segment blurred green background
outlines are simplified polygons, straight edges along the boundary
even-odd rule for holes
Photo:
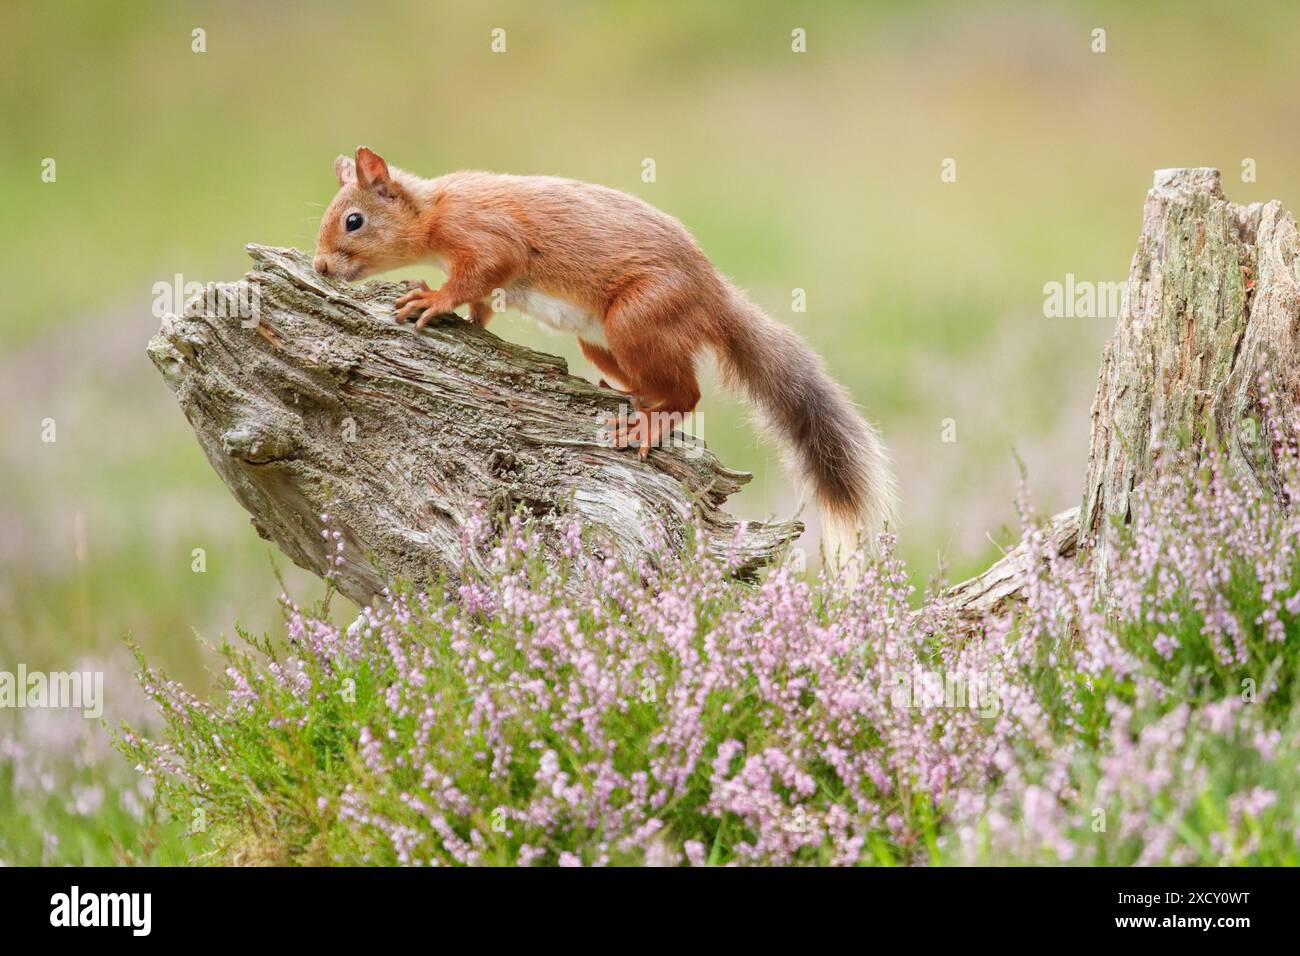
[[[886,435],[900,473],[902,549],[920,586],[943,565],[954,580],[983,567],[1015,534],[1016,453],[1026,462],[1036,507],[1051,512],[1077,503],[1098,360],[1113,319],[1044,319],[1043,285],[1066,277],[1104,283],[1125,278],[1153,168],[1219,165],[1231,199],[1300,205],[1297,45],[1300,11],[1294,3],[526,3],[7,2],[0,46],[0,171],[7,225],[0,232],[0,669],[105,669],[110,722],[143,716],[123,638],[130,637],[173,675],[201,688],[211,659],[201,647],[241,623],[258,632],[279,620],[269,551],[208,465],[143,346],[156,328],[153,283],[238,278],[247,241],[312,247],[320,212],[334,192],[332,158],[365,142],[395,164],[429,176],[458,167],[566,175],[627,189],[682,219],[720,269],[809,339]],[[141,835],[138,787],[92,720],[0,712],[0,862],[70,862],[173,858],[176,844]],[[706,386],[699,430],[726,462],[757,474],[734,508],[747,517],[788,516],[799,504],[773,450],[754,434],[745,407]],[[566,356],[577,373],[594,377],[575,345],[507,313],[493,331]],[[296,597],[318,596],[318,582],[291,571]],[[492,29],[505,29],[506,52],[491,52]],[[791,311],[793,289],[806,290],[807,312]],[[806,53],[791,51],[793,29],[806,30]],[[945,158],[956,160],[956,182],[940,181]],[[655,159],[656,182],[641,181],[643,159]],[[207,571],[191,571],[192,549],[202,547]],[[1246,158],[1256,161],[1258,182],[1241,181]],[[1092,52],[1094,28],[1105,29],[1106,52]],[[206,53],[192,51],[194,29],[205,30]],[[42,442],[45,419],[54,419],[58,440]],[[46,158],[56,161],[56,181],[41,181]]]

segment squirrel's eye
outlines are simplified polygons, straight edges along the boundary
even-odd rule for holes
[[[359,213],[352,213],[346,217],[345,223],[345,227],[348,232],[353,232],[360,228],[364,222],[364,217]]]

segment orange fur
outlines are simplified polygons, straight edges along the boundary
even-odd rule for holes
[[[399,266],[431,261],[443,268],[448,278],[438,290],[418,286],[398,300],[398,321],[419,313],[416,327],[468,303],[472,320],[484,325],[491,319],[494,294],[520,303],[547,324],[576,331],[583,352],[594,365],[632,394],[642,425],[641,454],[660,438],[651,413],[684,416],[701,398],[694,365],[702,349],[718,355],[730,377],[750,392],[804,460],[804,470],[825,509],[876,526],[888,515],[893,486],[873,429],[862,421],[801,340],[754,309],[714,267],[680,222],[637,198],[607,187],[554,177],[455,172],[428,181],[390,166],[364,146],[352,160],[342,156],[334,164],[341,188],[323,217],[315,260],[317,270],[351,280]],[[818,427],[805,417],[823,415],[838,419]],[[362,226],[350,232],[346,226],[351,216],[362,216]]]

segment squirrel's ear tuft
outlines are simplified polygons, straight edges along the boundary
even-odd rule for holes
[[[339,155],[334,162],[334,167],[337,179],[340,187],[347,185],[356,181],[357,177],[356,166],[353,159],[344,155]]]
[[[383,158],[365,146],[359,146],[356,152],[356,168],[357,180],[362,186],[373,190],[382,195],[388,195],[390,191],[389,170]]]

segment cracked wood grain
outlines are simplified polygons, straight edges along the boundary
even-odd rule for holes
[[[559,557],[564,532],[575,515],[603,547],[636,559],[652,553],[658,540],[682,548],[697,518],[709,553],[730,556],[738,574],[747,575],[778,556],[802,530],[800,523],[740,523],[721,507],[751,476],[725,467],[698,439],[678,433],[671,447],[655,449],[647,462],[604,444],[599,425],[620,412],[621,396],[569,374],[564,360],[513,344],[455,317],[444,317],[420,333],[394,322],[392,303],[404,290],[388,281],[348,287],[316,274],[298,250],[249,245],[253,268],[240,283],[220,287],[217,297],[257,303],[257,324],[230,317],[208,297],[164,321],[147,352],[172,389],[211,465],[252,518],[257,533],[277,544],[299,567],[324,575],[332,552],[321,537],[320,515],[328,508],[344,542],[344,566],[336,572],[339,590],[360,605],[370,603],[395,576],[425,585],[444,576],[454,582],[463,563],[462,530],[478,502],[498,516],[521,508],[534,520],[549,558]]]

